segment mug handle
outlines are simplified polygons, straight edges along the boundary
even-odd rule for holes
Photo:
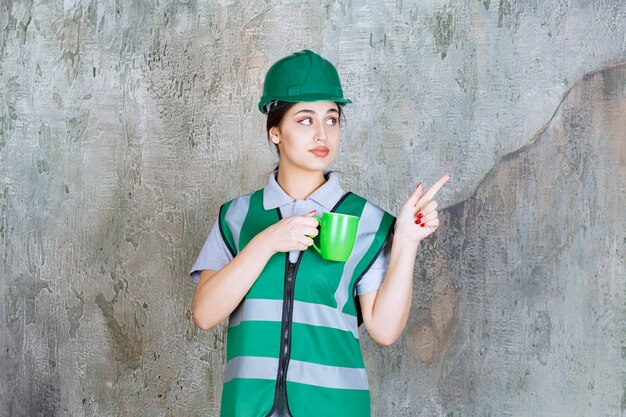
[[[321,249],[313,242],[312,246],[320,255],[321,257]],[[318,221],[318,222],[321,226],[322,218],[317,216],[315,216],[311,217],[314,218]]]

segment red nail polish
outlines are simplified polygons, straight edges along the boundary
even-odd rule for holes
[[[424,225],[423,223],[419,226],[424,227],[425,227],[425,223]]]
[[[421,222],[421,220],[420,219],[416,219],[415,222],[415,224],[420,224]]]
[[[423,216],[422,212],[421,214],[420,212],[417,216],[418,219],[421,219]]]

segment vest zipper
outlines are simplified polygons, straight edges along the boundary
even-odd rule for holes
[[[295,263],[289,262],[285,281],[284,302],[282,322],[286,324],[283,328],[281,336],[281,350],[278,374],[278,384],[280,390],[285,390],[286,382],[286,373],[290,354],[291,336],[291,325],[293,305],[293,286]]]
[[[291,415],[288,405],[286,391],[286,377],[290,358],[294,294],[294,290],[296,274],[303,252],[300,253],[296,263],[292,263],[289,259],[289,251],[286,254],[286,269],[284,283],[284,292],[281,331],[278,373],[277,374],[277,380],[274,403],[268,416],[272,416],[277,409],[287,413],[286,415]]]

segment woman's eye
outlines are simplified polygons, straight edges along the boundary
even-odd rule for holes
[[[311,120],[310,118],[306,118],[301,120],[300,119],[299,123],[305,125],[311,125]]]
[[[331,118],[327,119],[327,120],[326,124],[331,125],[333,126],[337,124],[337,119],[335,118]]]

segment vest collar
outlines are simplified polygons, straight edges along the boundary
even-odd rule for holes
[[[330,211],[339,200],[345,193],[340,183],[339,176],[336,172],[328,171],[324,173],[327,181],[308,196],[306,200],[312,200],[320,205]],[[264,188],[263,199],[263,205],[265,210],[274,209],[295,201],[295,200],[282,189],[276,180],[277,171],[273,171],[270,175],[267,184]]]

